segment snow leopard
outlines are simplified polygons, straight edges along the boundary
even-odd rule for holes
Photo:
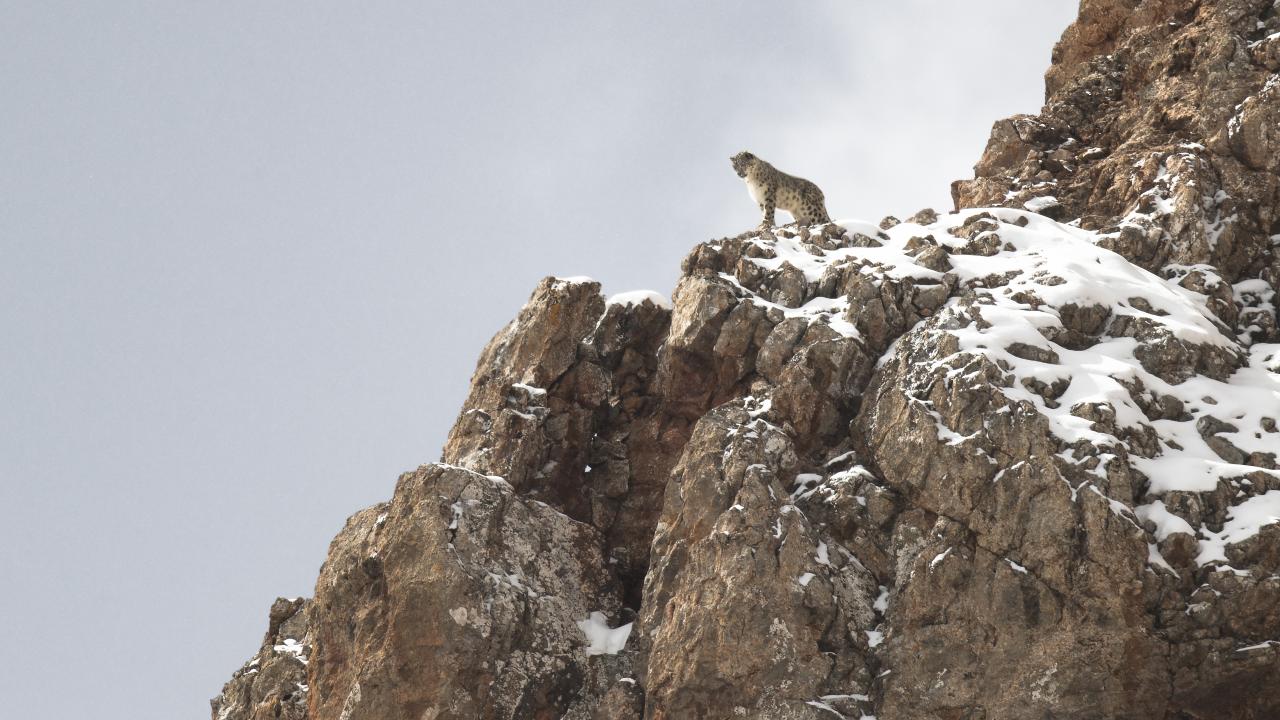
[[[832,222],[825,207],[824,194],[815,184],[807,180],[784,173],[765,161],[748,152],[741,152],[731,158],[732,165],[739,176],[745,179],[750,194],[763,213],[762,227],[771,229],[775,224],[775,208],[790,213],[798,224],[807,226]]]

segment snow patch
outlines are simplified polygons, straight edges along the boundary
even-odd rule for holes
[[[608,298],[606,305],[633,306],[640,305],[647,301],[660,308],[671,309],[672,305],[670,300],[664,294],[651,290],[636,290],[616,294]]]
[[[1194,536],[1196,531],[1186,520],[1168,511],[1163,501],[1157,500],[1150,503],[1138,506],[1133,510],[1141,520],[1152,522],[1155,526],[1155,537],[1157,542],[1162,542],[1173,533],[1183,533]]]
[[[1032,212],[1041,213],[1045,210],[1054,207],[1061,205],[1056,197],[1050,195],[1033,198],[1027,201],[1023,205],[1024,208]]]
[[[282,644],[273,645],[273,650],[278,653],[291,655],[296,658],[304,665],[308,664],[308,659],[305,653],[305,647],[295,639],[291,638],[286,638]]]
[[[1251,497],[1232,507],[1228,512],[1227,520],[1220,532],[1213,532],[1204,527],[1200,529],[1200,551],[1195,561],[1202,566],[1211,563],[1227,563],[1225,551],[1226,546],[1242,542],[1256,535],[1263,527],[1280,521],[1280,490],[1272,490],[1260,495]]]
[[[588,642],[588,646],[585,650],[587,655],[616,654],[623,650],[631,632],[633,623],[628,623],[617,628],[609,628],[604,612],[591,612],[587,619],[576,623],[585,636]]]
[[[949,546],[946,550],[936,555],[930,562],[929,567],[931,570],[943,562],[951,553],[953,548]]]
[[[829,557],[828,547],[826,543],[819,541],[816,552],[815,561],[822,565],[830,566],[831,565]]]
[[[882,615],[888,610],[889,592],[887,586],[879,586],[879,594],[873,604],[873,611]]]

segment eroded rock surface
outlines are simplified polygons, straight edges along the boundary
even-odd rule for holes
[[[625,657],[604,664],[585,653],[586,641],[576,623],[596,613],[617,621],[620,608],[615,580],[607,569],[599,533],[545,503],[517,495],[503,479],[439,463],[402,476],[390,503],[355,514],[332,544],[309,614],[314,642],[311,706],[313,717],[382,718],[489,718],[588,717],[575,708],[595,691],[595,674],[625,666]]]
[[[270,609],[268,629],[258,652],[225,685],[220,695],[211,701],[213,720],[303,720],[308,717],[307,700],[309,688],[307,684],[307,667],[312,649],[312,638],[306,619],[307,600],[278,598]]]
[[[548,278],[484,351],[441,461],[402,476],[390,501],[355,514],[332,544],[312,601],[277,602],[264,646],[214,701],[215,720],[270,717],[346,720],[413,718],[848,718],[911,719],[1278,718],[1280,697],[1268,683],[1280,672],[1280,367],[1274,288],[1280,277],[1276,147],[1280,12],[1270,1],[1087,0],[1055,51],[1042,113],[998,122],[973,179],[955,184],[958,211],[750,233],[696,245],[669,302],[652,292],[605,298],[593,280]]]
[[[653,542],[654,562],[646,586],[642,626],[647,637],[647,716],[655,718],[737,716],[783,718],[820,718],[829,702],[850,710],[855,688],[869,688],[872,676],[866,662],[869,634],[878,622],[873,606],[879,590],[874,577],[850,552],[835,542],[793,502],[788,489],[800,463],[789,435],[764,419],[752,400],[720,407],[699,422],[669,485],[666,505]]]
[[[1214,285],[1228,286],[1245,278],[1262,279],[1273,289],[1280,278],[1271,240],[1280,230],[1280,79],[1280,9],[1270,0],[1083,0],[1079,17],[1055,48],[1053,65],[1047,74],[1047,102],[1041,113],[998,120],[972,180],[956,181],[952,190],[958,207],[1004,206],[1030,209],[1101,232],[1102,242],[1153,273],[1181,272],[1207,265]]]

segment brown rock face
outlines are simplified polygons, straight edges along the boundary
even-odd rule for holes
[[[1055,48],[1053,64],[1046,76],[1047,102],[1041,113],[997,121],[974,178],[953,184],[956,207],[1026,207],[1103,233],[1106,244],[1148,270],[1160,273],[1169,265],[1211,265],[1224,282],[1263,277],[1274,285],[1279,274],[1270,237],[1280,232],[1280,84],[1275,79],[1280,62],[1280,13],[1271,0],[1083,0],[1079,17]]]
[[[866,659],[868,634],[877,624],[873,605],[879,591],[873,575],[794,504],[787,488],[800,463],[788,434],[761,417],[759,405],[750,400],[721,406],[700,421],[672,477],[666,505],[654,539],[654,563],[646,583],[642,622],[649,642],[646,682],[649,718],[741,716],[781,718],[820,718],[819,697],[834,703],[844,688],[868,686],[871,678]]]
[[[700,244],[687,255],[671,302],[637,293],[607,301],[594,281],[547,278],[484,350],[441,461],[401,476],[391,501],[354,514],[332,544],[311,601],[277,601],[262,648],[213,701],[213,719],[442,720],[447,718],[680,720],[694,718],[942,720],[1280,718],[1280,555],[1280,344],[1276,316],[1280,38],[1280,9],[1262,0],[1087,0],[1055,51],[1043,113],[997,122],[974,179],[955,183],[957,212],[751,233]]]
[[[597,611],[617,619],[619,607],[615,580],[607,569],[599,533],[542,502],[518,496],[503,479],[441,464],[402,475],[391,503],[355,514],[334,541],[319,578],[310,616],[314,643],[311,707],[313,717],[387,718],[532,718],[568,716],[602,665],[583,654],[575,621]]]
[[[308,717],[307,704],[307,666],[313,643],[306,619],[307,600],[279,598],[272,606],[269,617],[269,627],[259,652],[236,672],[224,687],[222,693],[211,701],[213,719],[218,720],[234,719],[257,720],[304,720]]]
[[[885,486],[906,496],[914,508],[898,519],[898,572],[887,618],[892,629],[883,652],[894,673],[883,679],[884,717],[943,717],[981,707],[992,717],[1164,717],[1166,703],[1159,693],[1143,692],[1161,687],[1164,647],[1153,635],[1141,603],[1147,550],[1143,531],[1126,513],[1113,511],[1111,497],[1133,502],[1135,480],[1122,464],[1101,479],[1061,456],[1062,446],[1032,402],[1018,402],[1000,389],[1009,383],[1002,368],[985,357],[964,354],[946,329],[982,307],[966,299],[901,338],[898,353],[874,378],[855,430],[883,474]],[[933,426],[932,412],[957,436],[945,444],[919,428]]]

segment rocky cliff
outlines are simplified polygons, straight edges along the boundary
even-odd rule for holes
[[[458,718],[868,718],[1280,718],[1280,512],[1280,344],[1273,293],[1280,280],[1280,5],[1267,0],[1087,0],[1055,50],[1042,114],[998,121],[973,179],[954,184],[955,213],[921,212],[909,219],[753,232],[694,246],[670,301],[644,292],[605,299],[593,281],[548,278],[484,351],[441,461],[401,476],[390,502],[356,513],[333,541],[311,600],[277,601],[263,646],[213,702],[214,719],[411,720]]]

